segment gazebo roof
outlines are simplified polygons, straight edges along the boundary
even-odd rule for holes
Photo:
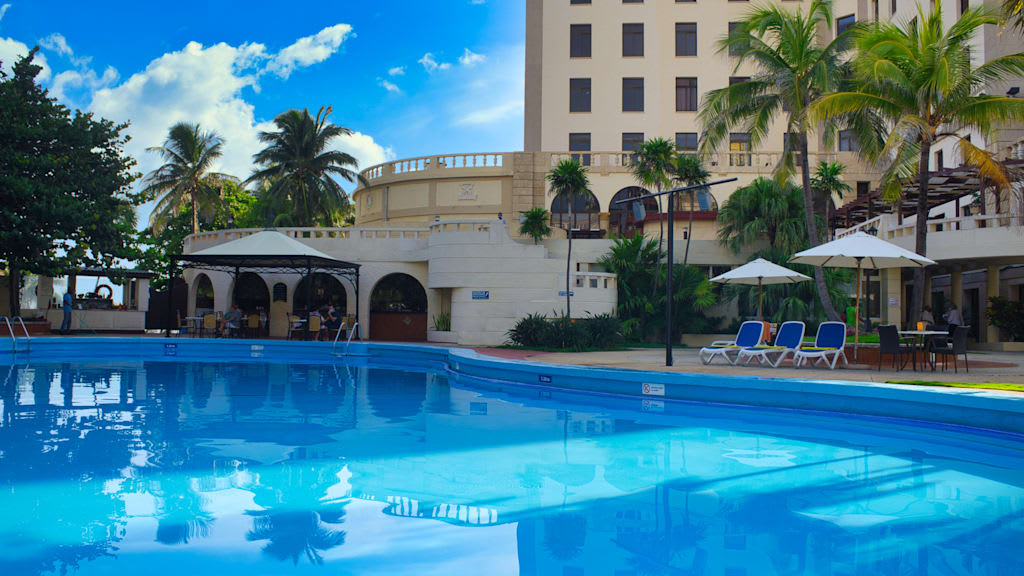
[[[358,264],[336,259],[297,240],[274,230],[265,230],[247,236],[190,254],[177,255],[172,258],[186,268],[199,268],[232,272],[239,268],[248,271],[290,271],[303,273],[309,270],[337,272],[344,273],[358,271]]]

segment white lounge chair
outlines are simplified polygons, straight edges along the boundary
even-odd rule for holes
[[[781,324],[774,346],[761,345],[743,349],[739,351],[736,363],[744,361],[748,364],[755,359],[761,364],[767,364],[774,368],[779,366],[786,358],[796,353],[802,343],[805,331],[805,323],[797,321],[788,321]]]
[[[810,362],[816,365],[824,362],[831,369],[835,368],[841,358],[845,367],[848,363],[844,350],[846,341],[846,325],[841,322],[824,322],[819,325],[814,346],[803,347],[794,354],[794,366],[799,367],[805,363]]]
[[[740,326],[735,341],[715,341],[709,346],[702,348],[699,353],[699,357],[703,364],[708,365],[717,357],[721,357],[731,364],[735,364],[737,356],[740,350],[760,345],[763,340],[764,323],[760,321],[746,321]]]

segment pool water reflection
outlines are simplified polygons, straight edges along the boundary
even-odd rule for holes
[[[90,364],[35,364],[0,368],[0,372],[0,574],[270,574],[489,574],[624,575],[863,574],[1021,574],[1019,544],[1024,536],[1024,446],[1015,438],[910,427],[870,420],[668,403],[660,414],[642,413],[624,398],[539,399],[536,392],[502,393],[464,387],[441,373],[339,365],[221,364],[128,361]]]

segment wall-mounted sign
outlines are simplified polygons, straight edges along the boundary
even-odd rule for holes
[[[888,306],[893,307],[899,306],[899,301],[898,297],[890,296],[888,299]]]
[[[485,290],[476,290],[472,292],[472,300],[489,300],[489,291]]]
[[[551,376],[545,375],[538,375],[538,381],[541,383],[550,383],[553,381],[552,380]]]
[[[643,383],[642,386],[642,392],[644,395],[655,396],[665,396],[665,384],[649,383]]]
[[[476,200],[477,196],[474,190],[474,183],[464,183],[460,185],[460,194],[457,200]]]
[[[168,343],[164,345],[164,356],[177,356],[177,344],[172,344]]]
[[[559,293],[559,297],[565,297],[566,295],[566,291],[560,291]],[[567,294],[571,297],[575,296],[574,291],[571,291]]]

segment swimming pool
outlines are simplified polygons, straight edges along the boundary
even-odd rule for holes
[[[197,361],[183,353],[105,360],[66,356],[64,363],[45,358],[10,365],[0,404],[0,574],[107,573],[276,574],[726,574],[1020,574],[1018,549],[1024,530],[1024,444],[1020,436],[858,416],[648,400],[642,405],[616,397],[501,385],[419,360],[413,347],[396,363],[370,359],[265,358],[261,348],[220,363]]]

